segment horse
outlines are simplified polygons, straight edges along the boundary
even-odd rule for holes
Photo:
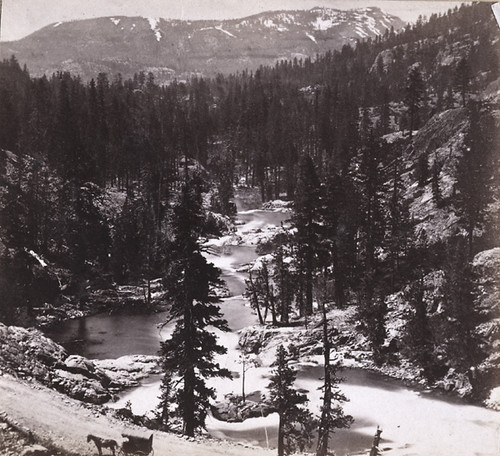
[[[119,446],[118,445],[116,441],[112,439],[106,439],[89,434],[87,437],[87,442],[89,442],[93,441],[96,446],[97,447],[99,456],[102,456],[102,448],[107,448],[111,449],[113,456],[115,456],[115,448]]]

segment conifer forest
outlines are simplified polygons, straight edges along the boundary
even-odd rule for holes
[[[0,439],[0,454],[101,455],[101,448],[85,441],[89,433],[125,454],[135,454],[125,435],[153,436],[154,454],[247,454],[385,455],[495,454],[500,405],[500,280],[500,29],[488,2],[475,2],[420,18],[414,23],[311,56],[304,55],[230,73],[194,74],[164,83],[146,69],[130,77],[100,71],[88,79],[68,70],[32,75],[28,64],[14,54],[0,62]],[[40,425],[18,404],[37,391],[52,395],[62,421],[71,415],[72,424]],[[47,452],[26,452],[36,444]],[[36,415],[52,416],[35,405]]]

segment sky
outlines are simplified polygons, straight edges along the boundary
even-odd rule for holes
[[[388,13],[398,16],[406,22],[414,22],[419,15],[429,16],[435,12],[444,12],[462,2],[448,1],[433,1],[367,0],[204,0],[4,0],[0,0],[2,7],[2,14],[0,28],[0,41],[7,41],[19,39],[45,26],[55,22],[111,16],[134,16],[157,17],[175,19],[226,19],[243,17],[265,11],[288,9],[309,9],[319,5],[340,9],[348,9],[372,6],[378,6]]]

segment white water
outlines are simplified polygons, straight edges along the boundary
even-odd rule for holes
[[[485,455],[500,455],[499,440],[500,421],[497,413],[480,407],[465,404],[461,401],[447,399],[405,387],[396,381],[387,379],[379,375],[357,370],[346,370],[341,388],[350,400],[343,408],[356,419],[351,429],[338,431],[332,439],[332,445],[337,455],[368,454],[376,427],[380,426],[383,430],[381,447],[387,455],[458,456]],[[244,289],[245,274],[236,270],[257,257],[253,246],[240,245],[218,249],[224,254],[210,256],[211,260],[221,269],[233,297],[225,299],[221,307],[233,332],[219,335],[222,342],[228,349],[228,354],[219,361],[233,372],[240,372],[237,347],[238,336],[234,331],[257,322],[256,317],[247,306],[241,295]],[[225,423],[210,417],[207,421],[207,430],[212,436],[262,446],[275,446],[277,434],[277,416],[273,414],[265,418],[253,418],[241,423]],[[251,210],[239,213],[239,219],[244,223],[238,226],[238,234],[247,235],[266,228],[269,224],[278,226],[286,216],[276,212]],[[117,405],[122,405],[130,399],[135,413],[145,413],[156,406],[159,386],[157,382],[124,394]],[[311,410],[319,412],[321,367],[302,366],[296,385],[308,391]],[[256,391],[264,392],[269,380],[269,367],[253,368],[247,372],[245,390],[249,393]],[[232,381],[217,379],[210,382],[217,390],[219,400],[228,392],[241,393],[241,380],[237,378]]]
[[[345,381],[340,387],[350,400],[343,408],[356,419],[351,429],[338,431],[332,438],[331,445],[337,455],[368,454],[376,427],[380,426],[383,430],[381,447],[386,455],[399,456],[405,455],[438,456],[470,456],[474,455],[491,456],[500,456],[500,423],[498,413],[480,407],[468,405],[461,401],[447,398],[405,387],[398,382],[369,372],[348,369],[343,374]],[[228,333],[219,333],[221,343],[228,348],[228,354],[219,359],[220,364],[235,373],[240,373],[237,345],[239,329],[257,323],[257,319],[241,295],[244,290],[245,273],[236,271],[243,265],[258,258],[253,245],[223,246],[220,241],[213,241],[214,253],[208,257],[220,268],[233,296],[224,300],[221,307],[232,331]],[[207,421],[207,431],[214,437],[243,442],[254,445],[275,447],[277,432],[277,416],[273,414],[265,418],[253,418],[241,423],[227,423],[218,421],[211,417]],[[123,407],[128,400],[135,414],[148,413],[157,406],[159,393],[159,377],[150,379],[141,386],[122,394],[118,402],[112,407]],[[282,213],[259,210],[248,210],[239,212],[238,234],[253,240],[252,234],[259,230],[264,230],[270,225],[278,226],[287,216]],[[296,386],[307,390],[312,411],[318,411],[320,402],[319,379],[322,369],[318,366],[301,366]],[[245,387],[247,394],[257,391],[265,393],[270,369],[265,367],[249,369]],[[211,380],[210,385],[215,387],[219,399],[229,392],[240,393],[242,380],[236,377],[233,381],[222,379]],[[114,321],[97,327],[105,328],[92,337],[116,338],[114,346],[118,347],[121,331],[108,335],[105,329],[121,327],[120,316],[101,316],[101,319]],[[155,352],[161,338],[152,320],[149,331],[146,322],[132,320],[129,325],[143,324],[142,329],[151,345],[148,352]],[[79,335],[92,338],[87,333],[89,325]],[[129,315],[129,320],[142,317]],[[130,355],[131,346],[127,346]]]

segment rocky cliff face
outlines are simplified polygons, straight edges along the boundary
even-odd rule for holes
[[[377,7],[343,11],[327,8],[316,8],[306,11],[288,11],[268,12],[241,19],[221,21],[187,21],[137,17],[111,17],[52,24],[16,42],[3,43],[0,52],[0,58],[7,58],[14,54],[21,63],[26,63],[32,75],[51,74],[56,71],[68,71],[80,74],[85,80],[95,76],[100,72],[119,73],[128,78],[138,71],[152,72],[159,83],[194,74],[213,75],[257,68],[261,64],[272,64],[281,59],[305,58],[334,49],[339,49],[345,44],[355,44],[357,40],[383,35],[388,30],[401,28],[404,24],[399,18],[385,13]]]

